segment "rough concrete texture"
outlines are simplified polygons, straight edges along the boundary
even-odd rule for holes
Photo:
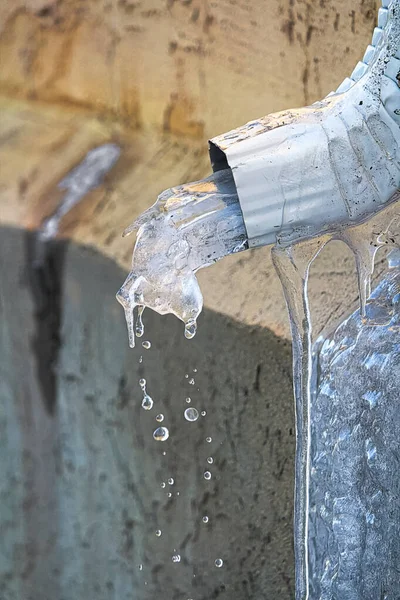
[[[306,104],[336,88],[362,56],[375,23],[379,0],[356,0],[349,5],[348,0],[217,0],[29,0],[9,2],[1,0],[0,7],[2,65],[0,71],[1,89],[13,96],[67,104],[117,116],[133,129],[140,125],[156,125],[166,130],[201,139],[227,130],[255,117],[289,106]]]
[[[40,272],[32,271],[33,237],[22,230],[2,228],[0,238],[0,265],[3,284],[0,296],[0,450],[2,458],[0,469],[0,597],[4,600],[151,600],[162,597],[168,600],[242,600],[264,598],[291,600],[293,594],[292,515],[294,445],[290,346],[266,329],[245,326],[208,309],[201,316],[198,335],[190,342],[183,337],[183,326],[174,318],[145,313],[145,338],[152,340],[152,348],[129,350],[122,310],[113,297],[124,272],[110,260],[80,246],[57,243],[47,254],[46,264]],[[157,413],[163,413],[171,437],[164,443],[153,441]],[[191,405],[208,413],[192,423],[184,420],[185,398],[191,395]],[[155,406],[148,412],[141,408],[142,394],[138,382],[144,376]],[[48,346],[57,350],[57,364],[43,351]],[[53,374],[53,403],[49,402],[49,374]],[[59,274],[53,287],[49,287],[49,274]],[[213,566],[216,558],[224,559],[223,569]],[[207,469],[213,474],[209,482],[202,475]],[[174,554],[182,556],[179,564],[171,561]],[[157,529],[163,530],[160,539],[154,534]]]
[[[213,2],[190,0],[96,2],[27,0],[13,3],[0,0],[0,82],[1,86],[0,157],[0,220],[4,223],[34,228],[53,211],[61,196],[56,184],[96,145],[112,140],[122,146],[122,156],[102,186],[90,192],[63,222],[63,235],[94,246],[127,269],[132,249],[132,239],[122,240],[119,233],[145,208],[152,204],[160,191],[175,184],[203,177],[210,170],[206,147],[206,139],[268,112],[314,101],[334,89],[353,68],[371,38],[379,2],[372,0],[356,0],[349,6],[348,0],[276,0],[247,2],[232,0]],[[259,251],[233,257],[199,274],[207,306],[244,323],[270,327],[276,334],[290,337],[280,287],[267,252]],[[311,286],[315,331],[322,329],[328,314],[340,315],[357,296],[352,258],[338,243],[326,250],[313,269],[315,284]]]

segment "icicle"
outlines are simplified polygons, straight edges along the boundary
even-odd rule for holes
[[[349,228],[336,234],[335,238],[343,241],[350,248],[354,255],[356,264],[357,272],[360,301],[360,313],[362,318],[365,318],[367,302],[371,291],[371,279],[374,271],[376,255],[380,247],[385,245],[394,246],[399,246],[400,242],[400,209],[398,203],[394,203],[375,215],[366,222],[360,224]]]
[[[129,344],[130,348],[134,348],[135,346],[135,341],[134,318],[134,307],[130,306],[124,306],[125,317],[128,331]]]
[[[128,332],[129,346],[133,349],[135,346],[135,333],[134,310],[138,303],[135,301],[134,286],[133,288],[134,280],[134,276],[130,273],[125,281],[123,285],[117,293],[116,298],[123,308]]]
[[[343,233],[340,237],[352,251],[355,258],[357,274],[360,305],[360,314],[363,319],[366,315],[366,305],[371,292],[371,279],[373,274],[376,254],[379,248],[379,244],[374,244],[369,234],[366,238],[362,229],[356,227],[350,229]],[[370,229],[370,223],[367,228]]]
[[[295,493],[294,536],[296,575],[296,598],[303,600],[308,598],[309,581],[308,564],[308,504],[309,486],[310,440],[310,391],[311,361],[311,323],[307,291],[309,269],[312,262],[330,238],[326,237],[301,243],[288,247],[274,246],[272,250],[272,259],[282,285],[288,309],[293,342],[293,365],[296,429],[296,457],[295,466],[296,470]]]

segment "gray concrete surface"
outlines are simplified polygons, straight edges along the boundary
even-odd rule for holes
[[[184,339],[182,324],[173,318],[145,313],[146,338],[151,340],[153,348],[129,350],[122,311],[113,296],[126,274],[110,260],[81,246],[57,244],[47,256],[47,271],[32,275],[33,237],[24,230],[2,228],[0,238],[1,283],[0,306],[0,456],[0,599],[5,600],[189,600],[269,600],[293,598],[292,512],[294,444],[290,345],[264,328],[245,326],[206,308],[199,321],[199,334],[191,341]],[[171,435],[166,443],[157,443],[152,439],[156,414],[162,412]],[[139,377],[145,377],[156,405],[148,412],[142,409]],[[193,406],[208,413],[191,424],[183,417],[186,396],[191,395]],[[225,566],[217,570],[213,561],[222,557]],[[161,485],[171,476],[176,483],[163,489]],[[182,556],[180,564],[171,562],[174,551]],[[212,474],[211,481],[204,481],[203,472],[208,469]],[[195,385],[190,385],[186,374],[195,378]],[[163,530],[160,539],[154,534],[157,528]],[[209,524],[201,522],[204,515],[209,516]],[[211,466],[206,461],[208,456],[215,458]]]

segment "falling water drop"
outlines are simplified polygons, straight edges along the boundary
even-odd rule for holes
[[[209,517],[207,516],[203,516],[202,520],[203,522],[203,523],[207,524],[209,521]]]
[[[161,483],[161,488],[165,489],[164,488],[166,487],[166,483],[164,482]]]
[[[191,339],[195,336],[197,329],[197,325],[196,320],[190,320],[185,323],[185,336],[187,339]]]
[[[169,437],[169,430],[165,427],[158,427],[153,433],[153,438],[157,441],[166,441]]]
[[[142,401],[142,406],[144,410],[148,410],[152,409],[154,403],[151,397],[147,394],[145,394]]]
[[[151,347],[151,342],[149,341],[143,341],[142,343],[142,347],[145,349],[150,349]]]
[[[146,380],[143,378],[139,380],[139,384],[143,392],[142,406],[145,410],[149,410],[152,409],[154,403],[151,397],[147,394],[146,389]]]
[[[162,414],[158,414],[156,417],[156,421],[158,422],[162,422],[164,419],[164,415]]]
[[[156,530],[156,531],[155,533],[157,537],[161,537],[162,533],[162,531],[160,530]]]
[[[217,568],[221,568],[223,565],[224,564],[222,559],[221,558],[217,558],[215,561],[215,565]]]
[[[205,471],[204,474],[204,479],[209,480],[213,477],[212,476],[210,472],[209,471]]]
[[[205,417],[207,413],[206,412],[204,409],[202,412],[201,410],[201,416],[204,417]]]
[[[174,485],[174,480],[172,477],[168,479],[168,484],[170,485]]]
[[[181,560],[181,556],[178,554],[176,554],[172,556],[172,562],[177,563],[179,563]]]
[[[193,407],[188,407],[184,412],[184,416],[187,421],[192,422],[196,421],[198,419],[199,415],[198,411],[197,409]]]
[[[212,457],[208,457],[207,460],[207,461],[209,464],[213,464],[213,459]]]
[[[212,442],[212,438],[210,437],[206,437],[206,441],[207,443],[211,443]]]
[[[143,569],[143,565],[141,564],[139,564],[139,567],[138,567],[141,572]]]
[[[191,398],[189,397],[186,398],[186,403],[189,403],[187,404],[191,403]]]
[[[188,382],[190,385],[194,385],[195,384],[195,380],[194,378],[190,378]]]
[[[144,331],[144,325],[142,319],[143,312],[145,307],[143,305],[139,305],[141,306],[138,306],[138,313],[136,325],[135,329],[137,337],[141,337],[143,335]]]

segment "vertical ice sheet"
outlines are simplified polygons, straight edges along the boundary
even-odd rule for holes
[[[311,392],[310,384],[312,364],[311,359],[311,318],[309,310],[307,289],[310,265],[319,252],[330,239],[340,239],[347,243],[354,255],[359,280],[361,323],[369,316],[372,320],[372,313],[376,313],[376,302],[367,305],[370,287],[370,281],[374,268],[374,262],[378,248],[386,244],[399,247],[398,227],[400,218],[400,203],[396,202],[383,210],[368,221],[333,234],[286,246],[276,245],[272,250],[273,261],[282,285],[288,309],[293,342],[293,371],[296,419],[296,467],[294,525],[294,536],[296,571],[296,598],[303,600],[310,598],[310,575],[313,571],[309,564],[309,528],[310,460]],[[352,387],[352,372],[347,370],[346,376],[347,386]],[[368,452],[374,454],[373,447]]]
[[[400,429],[400,261],[392,258],[392,268],[375,291],[366,307],[366,321],[362,320],[360,311],[356,311],[329,336],[319,339],[314,350],[311,405],[311,450],[309,526],[310,594],[311,599],[372,600],[379,599],[394,600],[400,597],[400,453],[399,449]]]

